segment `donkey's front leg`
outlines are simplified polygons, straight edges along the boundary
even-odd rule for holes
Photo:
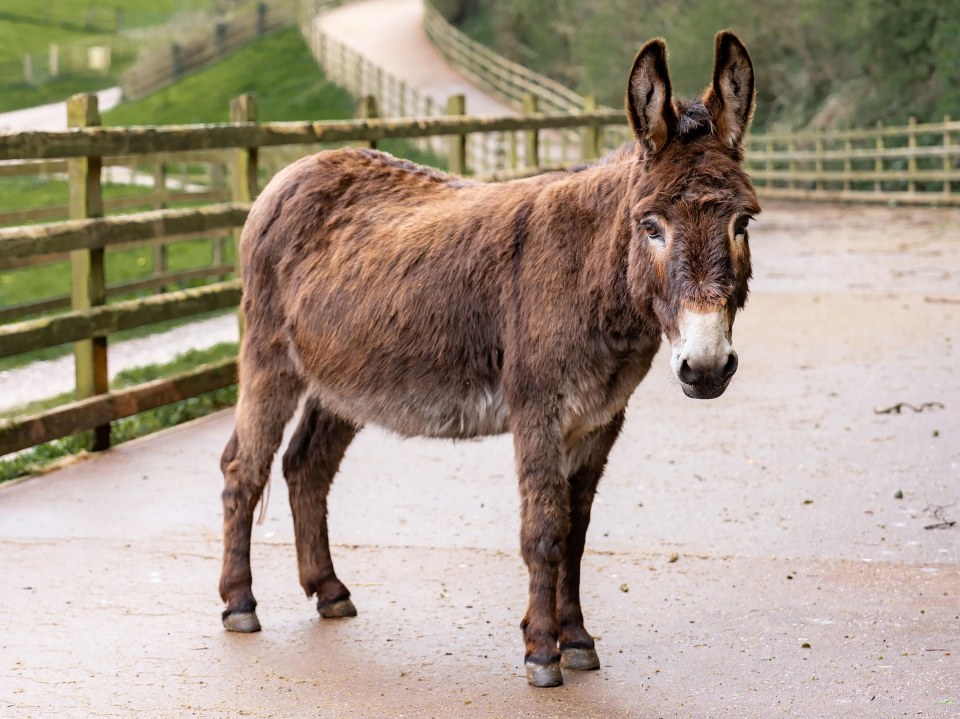
[[[561,664],[565,669],[584,670],[600,669],[600,664],[593,638],[586,630],[580,600],[580,567],[594,496],[611,448],[622,427],[624,414],[620,412],[609,424],[597,430],[576,444],[569,452],[571,471],[569,479],[570,491],[570,528],[565,544],[565,554],[560,566],[557,602],[560,628],[559,645],[562,657]]]
[[[561,470],[561,446],[558,427],[552,423],[529,425],[520,422],[514,433],[521,499],[521,552],[529,573],[529,589],[528,608],[521,624],[525,642],[525,668],[528,682],[535,687],[553,687],[563,683],[557,646],[559,631],[556,602],[559,566],[564,554],[564,543],[569,527],[569,485]]]

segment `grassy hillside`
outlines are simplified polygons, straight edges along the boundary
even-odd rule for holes
[[[757,127],[836,127],[905,122],[911,114],[932,122],[960,112],[960,0],[852,0],[847,4],[823,0],[773,0],[761,4],[750,0],[606,0],[600,4],[581,0],[512,0],[500,3],[478,0],[437,0],[438,8],[467,33],[512,59],[553,77],[582,93],[595,92],[604,103],[620,107],[631,60],[638,49],[649,37],[665,36],[670,49],[670,68],[675,91],[689,96],[698,93],[709,81],[714,33],[727,27],[738,33],[749,46],[757,71],[758,104],[755,122]]]
[[[213,13],[236,5],[222,0],[105,0],[4,0],[0,5],[0,112],[62,100],[77,92],[88,92],[116,85],[120,72],[133,62],[139,49],[150,42],[157,32],[183,31],[205,13],[204,25],[213,25]],[[90,71],[65,73],[61,77],[30,86],[23,81],[23,56],[28,53],[34,57],[34,70],[37,78],[46,78],[48,74],[48,53],[51,42],[61,47],[61,62],[66,70],[66,58],[74,47],[79,52],[91,45],[106,45],[112,48],[112,70],[105,75]],[[117,33],[118,19],[123,32]]]
[[[229,99],[244,93],[252,93],[256,96],[260,121],[339,119],[353,117],[353,101],[348,93],[325,79],[296,29],[288,28],[251,43],[219,62],[141,100],[122,104],[104,115],[103,123],[115,125],[229,122]]]

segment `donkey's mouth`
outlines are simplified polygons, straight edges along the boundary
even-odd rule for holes
[[[717,384],[711,383],[695,384],[689,384],[681,382],[681,388],[685,395],[690,398],[706,400],[718,398],[724,393],[729,384],[729,380]]]

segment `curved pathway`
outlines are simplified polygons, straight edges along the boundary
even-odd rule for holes
[[[4,113],[0,113],[0,132],[52,131],[66,129],[67,125],[67,117],[66,102],[64,101]],[[121,91],[119,87],[114,87],[96,93],[98,97],[100,111],[104,112],[119,104],[121,97]]]
[[[319,16],[316,21],[322,31],[354,50],[421,93],[430,96],[438,107],[442,107],[450,95],[461,93],[466,96],[467,113],[471,114],[492,115],[514,114],[515,110],[474,85],[466,78],[450,67],[426,36],[423,26],[423,0],[362,0],[343,5]]]

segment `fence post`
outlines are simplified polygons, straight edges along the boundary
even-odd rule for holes
[[[167,167],[165,162],[159,160],[154,166],[154,209],[160,210],[167,208]],[[168,268],[168,245],[162,241],[154,245],[153,260],[153,275],[158,276],[166,272]],[[167,288],[163,286],[158,286],[157,293],[164,293]]]
[[[258,193],[257,171],[258,167],[258,148],[253,146],[235,150],[232,172],[232,201],[237,202],[251,202]],[[230,118],[232,123],[257,122],[257,108],[254,95],[245,94],[230,100]],[[236,260],[236,271],[239,276],[241,270],[241,259],[239,249],[240,229],[235,232]],[[242,337],[245,324],[241,306],[238,312],[238,320]]]
[[[357,101],[355,111],[355,117],[359,119],[375,119],[379,117],[379,112],[376,98],[369,95],[361,96]],[[374,139],[362,141],[361,145],[375,150],[378,142]]]
[[[180,47],[178,43],[175,42],[170,44],[171,62],[171,73],[173,79],[177,78],[181,74]]]
[[[877,152],[874,163],[874,171],[876,175],[874,186],[874,191],[878,193],[882,191],[882,181],[881,177],[883,172],[883,159],[881,154],[884,149],[883,135],[879,133],[883,130],[883,124],[882,120],[877,120],[876,127],[878,133],[875,139],[875,149]]]
[[[800,185],[797,176],[799,165],[797,160],[798,144],[795,138],[791,137],[787,143],[788,153],[790,158],[788,164],[788,169],[790,176],[788,183],[788,187],[793,190],[800,189]]]
[[[537,127],[525,132],[525,165],[528,167],[539,167],[539,133]],[[522,107],[524,115],[534,114],[538,112],[538,97],[525,93],[522,99]]]
[[[952,135],[946,126],[943,134],[943,146],[944,150],[942,158],[942,168],[945,175],[943,183],[943,194],[948,197],[951,193],[951,182],[948,175],[951,169],[950,155],[948,149],[952,143]],[[951,115],[944,115],[944,125],[949,126],[951,119]]]
[[[467,138],[465,134],[460,134],[449,137],[448,162],[448,171],[454,174],[462,175],[466,173],[466,150]],[[466,115],[466,102],[464,94],[456,94],[449,97],[446,107],[446,115]]]
[[[773,173],[775,168],[772,156],[775,149],[773,139],[768,135],[765,141],[765,150],[767,154],[767,158],[765,164],[765,168],[767,176],[763,186],[772,188],[776,186],[776,182],[773,178]]]
[[[68,159],[69,195],[69,213],[71,220],[103,217],[103,203],[101,183],[101,157],[89,156]],[[104,251],[103,247],[70,252],[72,279],[71,305],[74,310],[83,309],[106,304],[106,289]],[[109,379],[107,361],[107,336],[99,336],[76,342],[74,346],[76,386],[76,396],[78,400],[109,391]],[[88,127],[101,125],[97,97],[91,93],[72,96],[67,103],[67,122],[69,127]],[[91,450],[98,451],[110,447],[110,424],[95,427]]]
[[[256,28],[257,36],[263,36],[267,31],[267,20],[268,6],[263,1],[257,4],[256,13],[257,13]]]
[[[908,147],[911,152],[908,158],[908,176],[907,191],[913,195],[916,190],[916,184],[915,177],[917,170],[917,161],[913,152],[917,147],[917,143],[916,126],[917,122],[916,117],[910,116],[908,122]]]
[[[218,58],[226,53],[226,35],[228,27],[227,23],[223,21],[219,21],[215,23],[214,30],[214,37],[215,53]]]
[[[118,34],[122,32],[124,28],[125,12],[123,6],[117,6],[115,9],[115,33]]]
[[[24,83],[28,85],[34,85],[34,77],[32,57],[28,52],[23,57],[23,71]]]
[[[57,78],[59,75],[59,45],[56,43],[51,43],[49,47],[49,71],[51,78]]]
[[[852,170],[852,160],[851,156],[853,149],[852,139],[847,138],[844,143],[845,158],[844,159],[844,170],[845,176],[843,186],[844,191],[850,191],[852,188],[851,176]]]
[[[601,131],[599,126],[584,127],[582,139],[582,161],[587,162],[594,160],[601,155]],[[584,112],[592,112],[597,110],[597,100],[594,94],[585,95],[583,108]]]
[[[822,130],[817,137],[815,145],[815,171],[816,175],[815,186],[815,190],[824,190],[825,184],[823,179],[824,165],[823,155],[825,151],[825,144]]]

